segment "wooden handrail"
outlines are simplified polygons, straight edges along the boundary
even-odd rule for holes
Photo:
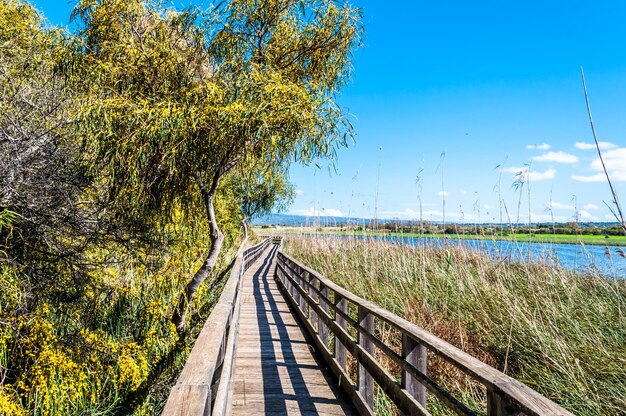
[[[413,415],[429,415],[426,404],[427,391],[433,394],[459,415],[477,415],[477,411],[471,409],[427,375],[427,350],[442,358],[487,388],[486,407],[488,416],[526,415],[531,416],[548,415],[573,416],[570,412],[522,383],[486,364],[412,323],[344,289],[314,270],[303,265],[279,250],[277,257],[276,279],[284,291],[312,337],[320,353],[339,380],[341,386],[348,394],[360,414],[373,415],[374,382],[403,413]],[[402,350],[400,355],[375,334],[376,321],[382,322],[397,330],[401,335]],[[398,365],[402,373],[398,381],[376,358],[376,349]],[[356,380],[352,380],[347,369],[346,351],[357,360],[358,368]],[[348,326],[356,330],[356,337],[351,336]],[[356,311],[355,318],[349,313],[351,309]]]
[[[228,280],[224,287],[219,299],[204,325],[198,337],[183,369],[171,391],[162,414],[167,416],[212,415],[224,415],[229,407],[232,396],[231,379],[234,367],[234,357],[239,324],[239,312],[241,301],[241,278],[248,268],[264,251],[266,247],[275,240],[266,237],[262,242],[243,251],[244,242],[238,252]]]

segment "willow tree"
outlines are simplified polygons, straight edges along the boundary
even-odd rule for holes
[[[222,180],[245,160],[254,160],[253,166],[285,165],[295,160],[307,163],[318,158],[333,157],[337,147],[346,144],[352,128],[335,102],[336,95],[349,75],[352,49],[359,43],[359,10],[327,0],[274,0],[264,1],[232,0],[208,11],[188,10],[178,13],[141,0],[81,0],[74,11],[82,23],[81,38],[84,49],[82,60],[86,94],[83,100],[80,121],[85,139],[84,146],[93,168],[102,174],[109,190],[112,210],[143,221],[167,217],[174,207],[188,209],[203,206],[211,242],[203,263],[188,283],[171,320],[183,330],[186,307],[215,264],[224,240],[214,209],[214,198]]]
[[[84,252],[97,240],[102,240],[106,224],[100,220],[100,206],[94,201],[85,201],[84,195],[92,190],[90,179],[81,168],[76,144],[69,133],[72,120],[69,107],[71,92],[68,88],[67,72],[73,61],[73,47],[66,34],[59,30],[50,28],[34,8],[25,0],[0,0],[0,258],[6,253],[6,261],[20,271],[25,288],[29,291],[29,308],[33,308],[40,298],[72,298],[77,289],[86,282]]]
[[[288,181],[288,172],[283,165],[274,164],[269,166],[244,165],[228,178],[233,182],[232,186],[237,190],[237,200],[242,218],[242,227],[244,231],[244,237],[248,238],[248,222],[252,217],[270,214],[274,210],[281,211],[291,204],[295,195],[293,184]]]

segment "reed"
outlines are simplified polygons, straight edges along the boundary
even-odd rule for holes
[[[286,251],[347,289],[396,313],[526,384],[575,413],[581,415],[620,415],[626,406],[626,283],[620,280],[610,280],[594,275],[581,275],[545,264],[528,262],[518,263],[491,258],[462,244],[450,244],[440,248],[428,246],[410,247],[376,240],[328,237],[304,238],[289,237],[284,241]],[[456,383],[458,392],[471,398],[474,394],[471,385],[462,380],[453,381],[444,365],[429,369],[433,375],[449,385]],[[379,399],[380,413],[394,413],[383,410],[385,403]]]

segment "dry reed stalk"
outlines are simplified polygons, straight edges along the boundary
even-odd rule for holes
[[[626,235],[626,221],[618,197],[611,180],[601,151],[594,124],[591,112],[587,89],[583,67],[581,67],[581,75],[585,98],[588,116],[598,155],[600,161],[610,189],[615,207],[615,210],[607,204],[607,206],[620,224]]]

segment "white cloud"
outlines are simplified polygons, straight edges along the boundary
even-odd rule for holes
[[[399,204],[400,206],[407,207],[419,207],[421,203],[417,202],[412,202],[410,203],[403,203]],[[422,202],[421,205],[423,207],[431,207],[440,205],[440,203],[432,203]]]
[[[331,208],[323,208],[319,210],[313,207],[308,208],[310,209],[302,210],[292,210],[292,214],[296,215],[309,216],[328,216],[343,217],[344,215],[340,210]]]
[[[572,216],[568,217],[561,215],[554,216],[554,220],[558,222],[569,221],[573,220],[575,215],[574,211],[575,207],[572,205],[560,203],[561,202],[551,201],[546,204],[549,209],[556,210],[572,211]],[[588,211],[595,210],[599,210],[599,207],[593,204],[586,204],[582,210],[578,211],[578,217],[580,220],[591,221],[599,221],[599,218]],[[533,221],[548,221],[545,214],[533,216]]]
[[[438,196],[445,197],[450,195],[451,194],[447,191],[439,191],[437,194]]]
[[[547,223],[552,221],[557,222],[566,222],[575,220],[575,215],[572,210],[571,214],[565,215],[561,214],[557,215],[550,213],[531,213],[531,219],[533,223],[542,222]],[[487,220],[484,216],[480,218],[476,215],[472,213],[457,212],[446,212],[445,216],[446,222],[463,223],[473,223]],[[379,217],[388,219],[397,218],[409,220],[419,220],[420,216],[419,210],[414,210],[407,208],[402,211],[385,211],[381,212]],[[422,218],[426,221],[438,222],[443,220],[443,211],[434,209],[422,211]],[[599,218],[585,210],[578,211],[578,219],[586,221],[599,221]],[[524,223],[528,221],[528,215],[520,215],[520,222]],[[604,217],[610,221],[615,219],[608,215]]]
[[[493,207],[491,205],[485,204],[482,206],[486,209],[492,209]]]
[[[548,143],[544,143],[542,144],[537,144],[527,145],[526,147],[527,149],[538,150],[547,150],[551,148],[551,145],[547,144]]]
[[[461,195],[466,195],[467,193],[468,192],[464,189],[461,189],[460,192]]]
[[[556,174],[556,170],[554,169],[549,169],[543,172],[539,172],[533,171],[529,172],[529,179],[532,181],[540,181],[554,179]]]
[[[589,211],[596,210],[600,210],[600,206],[599,208],[597,205],[590,203],[583,206],[583,209]]]
[[[606,180],[606,178],[604,174],[597,174],[588,176],[574,175],[570,176],[575,180],[581,182],[601,182],[605,180]]]
[[[532,213],[531,218],[533,223],[549,223],[553,222],[560,223],[572,221],[576,220],[575,214],[573,213],[570,215],[556,215],[548,213],[544,213],[540,214]],[[585,211],[579,211],[578,214],[578,220],[591,221],[599,221],[599,218]],[[520,220],[520,222],[527,222],[527,216],[523,216]]]
[[[542,213],[543,214],[532,213],[531,216],[532,222],[536,223],[539,222],[543,223],[558,222],[566,222],[574,220],[574,216],[562,215],[558,215]],[[520,218],[520,222],[527,222],[527,215]]]
[[[621,181],[626,181],[626,148],[620,148],[608,151],[603,155],[606,167],[612,180]],[[602,166],[599,158],[596,158],[591,164],[592,168],[597,171],[602,171]]]
[[[528,166],[522,167],[515,167],[505,168],[503,171],[519,176],[524,180],[536,181],[540,181],[554,179],[556,174],[556,170],[552,168],[548,169],[543,172],[529,171]]]
[[[304,191],[300,189],[296,189],[295,191],[296,195],[300,196],[304,194]]]
[[[384,211],[380,212],[381,218],[396,218],[411,219],[415,219],[419,218],[419,211],[414,210],[407,207],[404,211]]]
[[[517,174],[521,174],[528,171],[528,167],[510,167],[502,169],[504,172],[511,173],[517,175]]]
[[[579,211],[579,218],[582,220],[598,221],[598,218],[587,211],[583,210]]]
[[[342,217],[345,215],[338,209],[322,209],[321,213],[322,213],[323,216],[333,216]]]
[[[584,150],[588,150],[595,149],[596,147],[595,143],[577,142],[574,146],[579,149]],[[601,150],[606,150],[613,149],[617,147],[618,146],[614,144],[609,142],[599,142],[599,146]]]
[[[569,164],[577,163],[579,159],[577,156],[560,151],[558,152],[549,152],[532,158],[534,161],[545,162],[568,163]]]
[[[603,158],[611,180],[622,182],[626,182],[626,148],[617,148],[604,153]],[[572,179],[582,182],[601,182],[606,181],[601,162],[599,158],[595,158],[590,165],[591,169],[597,172],[599,172],[592,175],[572,175]]]
[[[546,204],[549,209],[562,210],[573,210],[574,206],[554,201],[550,201]]]

